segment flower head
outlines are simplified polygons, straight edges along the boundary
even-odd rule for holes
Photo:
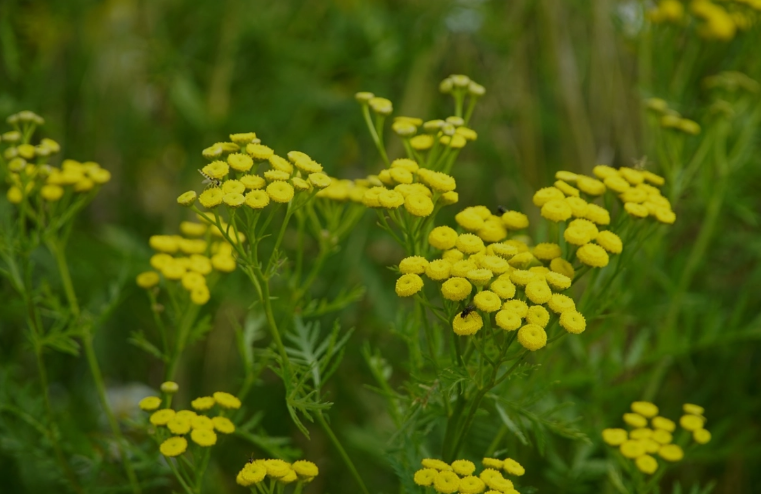
[[[396,283],[396,292],[399,297],[409,297],[419,292],[423,287],[423,281],[418,274],[408,273],[401,276]]]
[[[541,326],[534,324],[527,324],[520,328],[518,332],[518,341],[523,347],[531,351],[535,351],[544,347],[547,341],[547,334]]]

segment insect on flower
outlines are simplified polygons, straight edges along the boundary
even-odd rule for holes
[[[462,311],[460,315],[460,317],[464,319],[466,317],[476,310],[476,307],[472,304],[468,304]]]
[[[505,213],[509,210],[503,206],[499,205],[498,207],[497,205],[497,210],[500,215],[506,214]]]
[[[207,186],[205,188],[217,188],[221,187],[221,180],[213,178],[200,169],[197,171],[206,179],[201,183]]]

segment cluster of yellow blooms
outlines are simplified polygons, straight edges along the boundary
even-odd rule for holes
[[[647,108],[659,116],[659,123],[661,127],[675,130],[692,135],[697,135],[701,132],[701,128],[699,124],[692,120],[684,118],[675,110],[669,107],[665,100],[658,98],[649,98],[646,102]]]
[[[182,454],[188,449],[188,441],[184,436],[190,433],[191,440],[200,447],[210,447],[217,443],[217,433],[230,434],[235,431],[235,426],[230,419],[224,416],[224,410],[240,408],[241,402],[237,397],[225,392],[216,392],[211,396],[199,397],[191,402],[191,406],[194,410],[175,410],[169,407],[171,400],[171,395],[177,392],[178,388],[177,384],[173,382],[164,382],[160,388],[168,395],[166,408],[159,409],[164,401],[160,397],[152,396],[144,398],[138,403],[141,410],[153,412],[149,419],[150,423],[159,428],[159,438],[163,440],[159,448],[161,453],[167,457],[174,457]],[[202,412],[207,413],[215,407],[219,407],[220,413],[216,416],[210,417]],[[164,427],[170,434],[164,433]],[[171,436],[164,439],[167,435]]]
[[[656,454],[668,462],[677,462],[683,459],[684,451],[679,445],[673,443],[673,435],[677,425],[671,420],[658,415],[659,411],[658,407],[650,402],[639,401],[632,403],[631,408],[632,412],[624,414],[623,419],[632,430],[628,431],[621,428],[610,428],[602,431],[602,438],[609,445],[618,447],[621,454],[626,458],[633,460],[640,471],[647,474],[653,474],[658,468],[658,462],[652,455]],[[707,444],[711,438],[710,432],[704,428],[705,420],[703,407],[692,404],[683,404],[683,410],[685,414],[680,418],[679,425],[686,431],[690,432],[694,441],[699,444]]]
[[[503,477],[501,470],[512,476],[520,477],[525,474],[525,469],[515,460],[508,458],[504,460],[493,458],[484,458],[482,461],[484,468],[478,475],[474,475],[476,467],[473,462],[466,460],[457,460],[449,464],[439,459],[424,459],[420,462],[423,468],[415,472],[413,479],[418,486],[431,487],[437,492],[443,494],[480,494],[486,490],[486,494],[519,494],[512,481]]]
[[[238,474],[236,480],[238,484],[245,487],[256,486],[265,480],[268,476],[270,480],[270,488],[268,492],[273,492],[271,484],[275,484],[279,486],[277,492],[282,493],[284,485],[296,483],[298,492],[300,485],[311,482],[319,473],[319,469],[313,462],[305,460],[300,460],[290,463],[280,459],[271,459],[263,460],[260,459],[256,460],[252,460],[245,464]]]
[[[707,39],[714,39],[722,41],[728,41],[734,38],[738,30],[747,30],[756,22],[757,12],[761,11],[761,0],[738,0],[730,2],[723,2],[719,5],[708,0],[693,0],[689,6],[689,10],[699,22],[698,31],[699,35]],[[648,18],[655,23],[663,23],[667,22],[677,24],[687,23],[685,4],[679,0],[662,0],[656,7],[648,12]]]
[[[333,180],[322,172],[322,166],[304,153],[297,151],[287,152],[287,159],[275,154],[271,148],[262,144],[253,132],[230,135],[231,142],[216,143],[202,152],[203,156],[212,161],[200,170],[211,186],[199,195],[191,190],[178,197],[178,203],[185,206],[192,206],[197,199],[206,209],[213,209],[222,204],[234,210],[244,205],[253,210],[260,210],[266,207],[272,202],[282,204],[289,203],[297,192],[311,193],[328,188]],[[260,176],[257,172],[259,165],[265,163],[268,169],[264,170]],[[347,182],[341,182],[341,192],[352,185]]]
[[[138,274],[136,282],[141,288],[150,289],[159,284],[161,275],[169,282],[178,282],[189,294],[193,304],[202,305],[209,301],[210,295],[206,278],[214,270],[225,273],[234,272],[236,265],[232,245],[222,239],[222,233],[208,216],[199,215],[198,218],[209,223],[184,221],[180,225],[180,230],[184,236],[174,235],[155,235],[149,238],[149,245],[157,252],[150,258],[150,264],[157,271],[148,271]],[[245,236],[241,233],[237,236],[240,242],[245,241]],[[223,228],[228,228],[222,222]]]
[[[28,208],[27,212],[35,220],[42,221],[41,215],[45,210],[51,214],[65,210],[76,195],[93,191],[110,180],[112,174],[94,162],[81,163],[70,159],[63,160],[60,168],[47,164],[50,158],[60,152],[60,145],[52,139],[44,138],[36,145],[29,143],[36,127],[45,123],[43,118],[29,111],[23,111],[8,117],[7,122],[13,126],[14,130],[3,133],[0,137],[0,143],[9,145],[3,149],[3,163],[7,163],[7,180],[10,186],[7,192],[7,199],[14,204],[23,204]],[[57,202],[65,205],[56,208]]]
[[[585,318],[576,309],[572,298],[562,293],[570,288],[578,267],[603,268],[609,263],[610,255],[621,254],[624,244],[617,234],[603,228],[611,223],[610,212],[592,201],[610,190],[621,202],[628,216],[637,219],[650,216],[668,225],[676,220],[668,201],[656,186],[663,185],[665,179],[650,172],[625,167],[618,169],[599,164],[594,169],[595,178],[566,171],[557,172],[555,185],[535,192],[533,200],[544,218],[564,226],[562,237],[566,249],[557,243],[546,242],[530,247],[525,235],[507,239],[511,233],[526,229],[529,225],[528,216],[517,211],[500,211],[502,215],[495,215],[485,206],[468,207],[454,217],[461,231],[445,226],[433,227],[428,236],[428,246],[442,253],[439,259],[429,260],[422,256],[409,256],[399,263],[401,275],[396,284],[396,293],[402,297],[414,296],[425,286],[421,274],[441,284],[440,291],[444,299],[455,302],[470,299],[475,284],[476,293],[472,298],[473,308],[462,312],[453,319],[453,331],[460,335],[473,335],[483,327],[482,311],[488,317],[494,312],[497,326],[507,331],[519,330],[517,339],[526,348],[533,351],[545,346],[547,339],[545,329],[550,320],[550,313],[543,305],[559,316],[559,324],[569,332],[576,334],[583,332],[586,326]],[[579,263],[576,267],[570,261],[574,255]]]

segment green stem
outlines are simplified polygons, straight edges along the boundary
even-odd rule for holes
[[[339,453],[350,472],[360,487],[364,494],[370,494],[354,464],[326,421],[321,411],[317,411],[317,418],[320,424],[323,428],[333,444],[339,452]]]

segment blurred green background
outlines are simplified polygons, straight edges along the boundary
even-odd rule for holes
[[[79,234],[69,249],[75,281],[83,299],[102,304],[110,287],[123,287],[123,302],[96,340],[106,377],[126,414],[137,382],[157,387],[163,370],[126,342],[131,331],[152,326],[146,299],[133,285],[134,275],[148,266],[148,235],[173,232],[186,211],[174,206],[178,193],[198,186],[201,149],[235,132],[253,131],[280,155],[295,148],[315,157],[332,176],[358,178],[382,168],[352,95],[363,89],[393,100],[396,114],[439,119],[451,113],[451,101],[437,93],[438,81],[452,73],[465,73],[488,89],[472,120],[480,139],[464,151],[455,172],[461,204],[516,207],[538,217],[530,202],[534,191],[552,181],[555,170],[588,171],[597,163],[630,166],[648,154],[641,103],[644,97],[661,96],[688,117],[701,121],[709,98],[699,81],[722,70],[741,70],[757,80],[761,75],[758,30],[721,47],[701,41],[694,62],[682,69],[680,46],[656,46],[642,54],[643,4],[636,1],[488,0],[306,1],[68,0],[30,1],[4,0],[0,5],[0,116],[28,108],[47,118],[43,134],[62,143],[64,157],[97,161],[114,176],[79,222]],[[711,190],[710,177],[690,188],[676,207],[678,224],[632,268],[631,287],[610,316],[596,323],[581,340],[568,341],[542,359],[545,367],[521,385],[538,389],[557,381],[551,404],[573,402],[563,413],[592,439],[587,445],[552,436],[544,451],[508,439],[509,450],[522,460],[539,492],[609,492],[597,434],[604,426],[618,426],[620,414],[655,381],[654,398],[674,419],[683,401],[704,404],[715,439],[693,462],[680,466],[663,484],[717,481],[716,493],[755,492],[761,480],[761,375],[760,156],[757,131],[752,156],[731,180],[718,229],[710,241],[684,299],[678,327],[684,338],[665,355],[653,342],[666,313],[670,294],[699,231]],[[330,269],[367,286],[367,296],[343,315],[345,325],[358,327],[329,398],[337,404],[329,415],[374,490],[387,493],[398,488],[383,445],[391,431],[379,398],[363,386],[373,381],[358,350],[368,340],[387,356],[404,350],[389,330],[398,304],[386,266],[397,263],[401,253],[374,226],[369,214],[348,249],[361,253],[356,263],[336,261]],[[236,368],[230,318],[242,320],[252,298],[239,272],[212,303],[215,328],[182,372],[186,397],[239,386],[225,380]],[[325,472],[311,492],[351,492],[356,489],[324,437],[316,430],[310,443],[293,428],[282,405],[281,386],[274,376],[266,376],[250,406],[266,411],[264,424],[269,435],[290,437]],[[88,379],[83,360],[51,354],[49,362],[59,409],[75,408],[69,425],[98,423],[97,401],[81,383]],[[35,464],[13,436],[0,444],[0,480],[13,492],[36,492]],[[12,301],[0,307],[0,355],[4,362],[26,362],[23,334],[15,329],[24,316]],[[251,446],[232,443],[222,452],[220,479],[230,485]],[[490,442],[493,429],[474,430],[473,457]],[[401,143],[390,137],[391,157],[402,156]],[[2,283],[0,296],[11,301],[12,288]],[[83,427],[82,440],[103,432]],[[394,374],[400,386],[406,376]]]

